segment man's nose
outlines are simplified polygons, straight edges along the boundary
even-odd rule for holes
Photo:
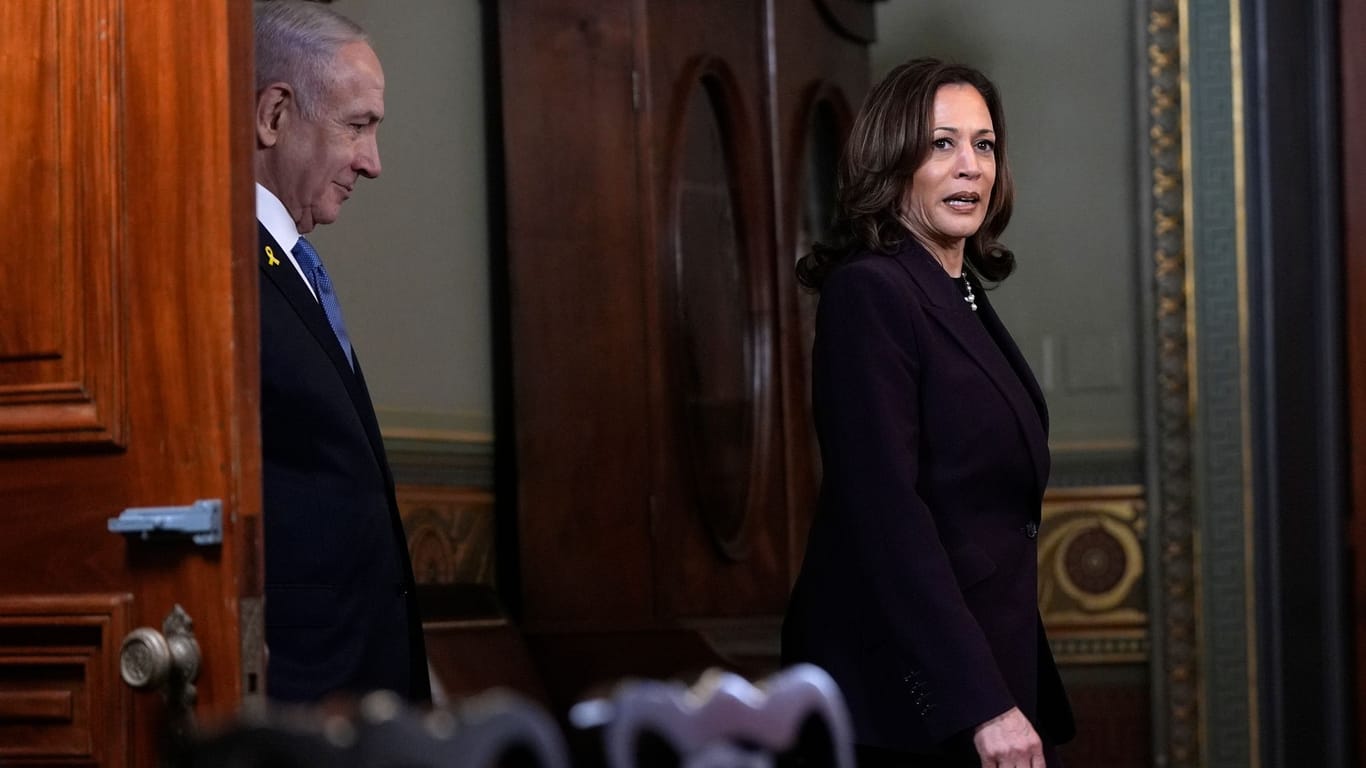
[[[377,137],[372,134],[363,144],[356,156],[355,169],[360,175],[373,179],[380,175],[382,168],[377,141]]]

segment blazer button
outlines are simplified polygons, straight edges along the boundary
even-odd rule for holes
[[[1025,534],[1029,539],[1033,539],[1037,538],[1038,532],[1038,524],[1033,521],[1029,521],[1024,527]]]

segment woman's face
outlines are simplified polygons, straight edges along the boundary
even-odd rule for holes
[[[929,155],[916,170],[902,197],[901,208],[903,218],[914,236],[928,247],[961,251],[964,239],[975,234],[982,225],[988,206],[996,172],[995,144],[996,138],[990,114],[984,99],[974,86],[966,84],[951,84],[940,87],[935,96],[931,125],[932,143]]]

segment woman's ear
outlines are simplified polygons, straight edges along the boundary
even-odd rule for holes
[[[288,119],[288,113],[295,102],[292,86],[282,82],[276,82],[265,87],[258,94],[255,116],[255,124],[258,148],[272,147],[277,143],[282,124]]]

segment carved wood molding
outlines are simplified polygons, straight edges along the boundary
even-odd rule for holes
[[[492,492],[479,488],[398,485],[397,496],[418,585],[440,586],[473,585],[495,586],[495,559],[496,555],[493,498]]]
[[[768,507],[774,460],[774,299],[762,204],[764,185],[755,119],[751,113],[752,97],[723,58],[697,55],[685,66],[675,85],[674,109],[667,119],[666,219],[663,232],[668,233],[667,264],[660,273],[673,276],[665,284],[666,307],[671,310],[669,357],[670,377],[676,403],[701,403],[700,409],[676,408],[680,442],[692,476],[686,486],[694,489],[693,510],[700,516],[720,556],[733,562],[747,559],[751,546],[751,528]],[[699,386],[710,362],[691,358],[687,351],[699,348],[714,356],[716,338],[694,338],[689,335],[700,323],[687,321],[698,308],[685,306],[687,297],[683,281],[689,237],[715,235],[689,228],[684,215],[685,193],[700,186],[690,177],[689,117],[701,109],[719,131],[725,177],[714,181],[729,194],[736,265],[741,284],[736,291],[749,302],[741,317],[747,400],[710,404],[702,399],[714,394]],[[716,430],[739,419],[747,437],[732,457],[717,448],[730,442],[713,439]],[[744,487],[717,494],[718,478],[732,479],[745,476]],[[735,471],[742,462],[744,474]]]
[[[0,281],[5,287],[6,312],[0,314],[0,447],[62,443],[119,445],[126,427],[119,274],[126,257],[118,225],[124,212],[124,163],[121,117],[121,0],[74,0],[8,4],[0,18],[0,49],[31,52],[14,58],[0,73],[0,92],[4,99],[0,127],[7,140],[32,149],[10,174],[0,205],[11,222],[6,247],[28,255],[20,269],[0,270]]]
[[[119,677],[119,647],[130,626],[131,596],[123,594],[89,595],[25,595],[0,597],[0,763],[20,762],[50,765],[96,765],[114,767],[130,765],[129,725],[130,693]]]

